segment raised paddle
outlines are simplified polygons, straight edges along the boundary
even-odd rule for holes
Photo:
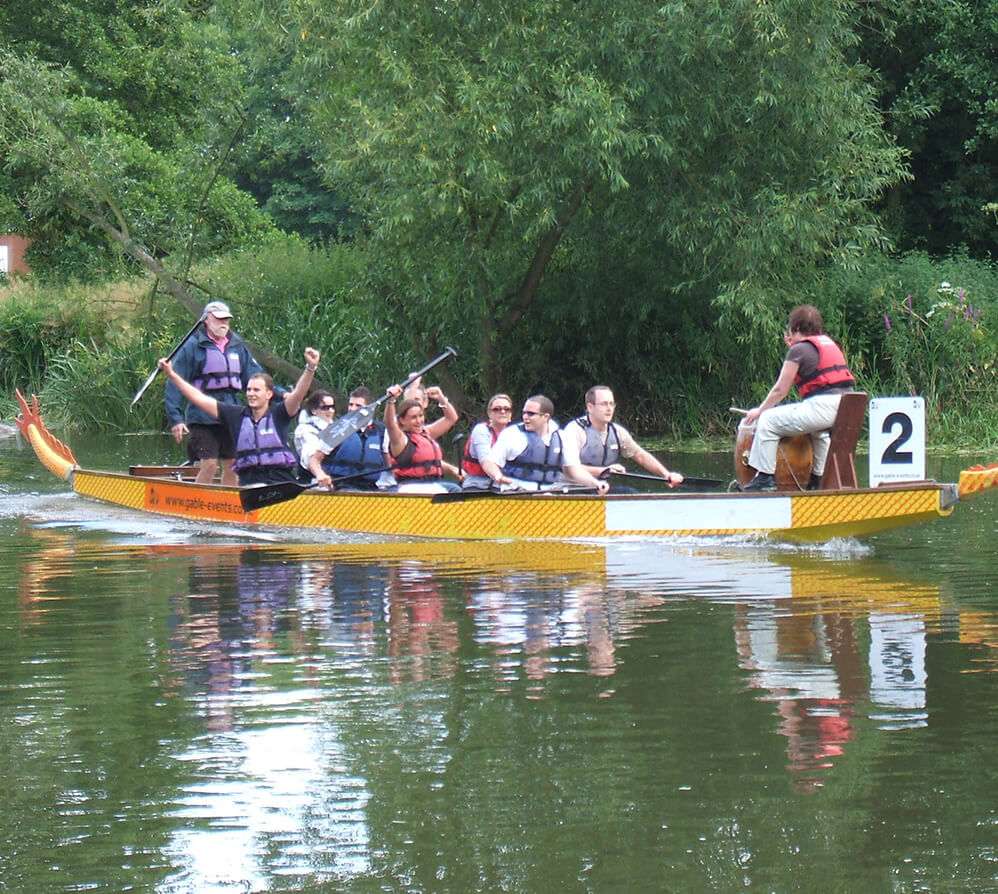
[[[240,489],[240,500],[243,510],[248,513],[266,506],[294,499],[303,492],[314,487],[316,482],[287,481],[271,484],[263,484],[249,485]],[[340,483],[387,471],[390,467],[386,466],[382,468],[369,470],[338,477],[332,479],[334,486]]]
[[[625,478],[653,481],[661,483],[668,483],[667,479],[657,475],[628,472],[615,472],[608,469],[600,477],[605,479],[610,476]],[[724,482],[718,479],[708,478],[688,477],[684,476],[683,482],[674,486],[679,487],[685,486],[706,487],[720,487]]]
[[[330,451],[336,448],[352,435],[364,428],[369,424],[380,404],[386,401],[390,395],[386,393],[375,401],[365,406],[343,416],[333,422],[320,433],[318,437]],[[457,353],[453,347],[448,346],[444,352],[408,378],[401,386],[403,390],[417,380],[424,374]]]
[[[131,410],[137,403],[159,373],[159,368],[157,364],[136,393],[131,402],[129,409]],[[167,359],[171,361],[204,320],[206,316],[202,315],[187,333],[175,347],[169,355]]]

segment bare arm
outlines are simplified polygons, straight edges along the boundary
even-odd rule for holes
[[[289,417],[293,418],[300,408],[302,402],[306,395],[314,377],[321,355],[315,348],[307,347],[304,352],[304,356],[306,365],[299,378],[293,390],[284,395],[284,404]]]
[[[610,485],[608,481],[604,480],[598,479],[582,464],[563,465],[563,473],[573,481],[578,484],[594,488],[601,494],[605,494],[609,489]]]
[[[510,479],[503,474],[499,465],[495,462],[486,458],[481,460],[481,465],[483,470],[487,476],[497,483],[509,483]]]
[[[797,375],[799,364],[791,361],[785,361],[778,378],[765,399],[760,405],[750,410],[745,417],[745,424],[753,424],[763,411],[781,403],[789,393]]]
[[[398,424],[395,408],[396,401],[402,392],[398,385],[393,385],[387,390],[391,396],[385,403],[384,420],[389,439],[389,448],[391,457],[397,457],[406,446],[408,439]]]
[[[659,475],[668,481],[670,487],[682,483],[683,479],[683,475],[677,472],[671,472],[655,457],[647,451],[642,448],[638,447],[638,451],[630,457],[638,464],[648,471],[654,474]]]
[[[204,411],[215,419],[219,418],[218,402],[204,393],[181,377],[173,368],[169,360],[161,357],[157,364],[159,368],[177,388],[186,400]]]
[[[425,428],[426,432],[435,439],[439,439],[452,428],[459,419],[457,411],[444,395],[438,386],[432,386],[427,389],[427,397],[437,402],[443,413],[442,417]]]

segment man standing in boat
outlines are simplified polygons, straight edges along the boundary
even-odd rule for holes
[[[244,387],[250,376],[264,371],[241,339],[231,328],[232,313],[227,305],[219,300],[206,304],[196,335],[187,339],[173,358],[172,365],[179,375],[209,396],[221,402],[241,406]],[[235,448],[224,425],[211,418],[198,407],[186,401],[174,383],[168,380],[165,391],[165,399],[168,422],[175,440],[180,444],[188,434],[188,456],[199,463],[197,483],[212,483],[221,461],[221,483],[232,487],[238,482],[233,467]]]
[[[562,441],[557,422],[553,418],[553,403],[545,395],[534,395],[526,400],[523,406],[521,423],[506,426],[499,435],[488,455],[481,463],[482,469],[496,485],[530,490],[544,489],[557,483],[563,474],[574,483],[594,488],[600,493],[607,493],[609,482],[599,480],[578,464],[565,468]]]
[[[836,342],[823,333],[823,320],[817,309],[810,305],[801,305],[791,311],[784,337],[788,351],[778,378],[763,402],[746,413],[744,424],[756,426],[747,464],[756,470],[756,475],[743,487],[743,491],[771,491],[776,489],[775,475],[780,437],[801,434],[810,434],[814,456],[808,490],[819,489],[830,444],[830,430],[835,420],[842,394],[853,390],[854,380],[841,349]],[[795,384],[802,401],[779,406],[789,392]]]
[[[224,426],[235,447],[234,469],[240,486],[263,483],[267,484],[297,480],[297,459],[289,447],[288,430],[291,421],[297,413],[312,381],[320,359],[320,352],[308,346],[304,351],[305,367],[293,390],[285,394],[282,399],[275,401],[273,378],[263,372],[250,376],[246,389],[247,407],[221,401],[204,393],[177,373],[168,359],[163,358],[158,361],[159,368],[178,389],[185,399]]]
[[[631,459],[650,473],[660,476],[671,488],[683,482],[683,475],[670,471],[653,455],[639,446],[627,429],[613,422],[616,404],[612,389],[603,385],[595,385],[585,395],[586,414],[570,421],[562,430],[563,462],[566,468],[580,465],[592,476],[600,478],[610,473],[624,473],[627,469],[619,462],[620,458]],[[610,491],[620,493],[633,492],[632,488],[613,485]]]

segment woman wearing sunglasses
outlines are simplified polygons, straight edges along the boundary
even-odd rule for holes
[[[463,474],[462,490],[488,490],[493,482],[481,467],[481,460],[487,457],[499,434],[511,423],[513,404],[511,399],[508,395],[500,393],[492,396],[487,403],[487,419],[476,424],[472,429],[466,444],[461,466]]]
[[[331,487],[332,479],[328,471],[323,468],[322,463],[329,449],[319,438],[319,434],[333,421],[335,414],[335,402],[333,397],[328,391],[318,390],[310,395],[306,401],[294,432],[294,442],[300,465],[322,487]]]

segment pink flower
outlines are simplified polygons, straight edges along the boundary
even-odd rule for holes
[[[888,315],[884,313],[883,317],[886,330],[888,333],[892,331],[891,323]]]

